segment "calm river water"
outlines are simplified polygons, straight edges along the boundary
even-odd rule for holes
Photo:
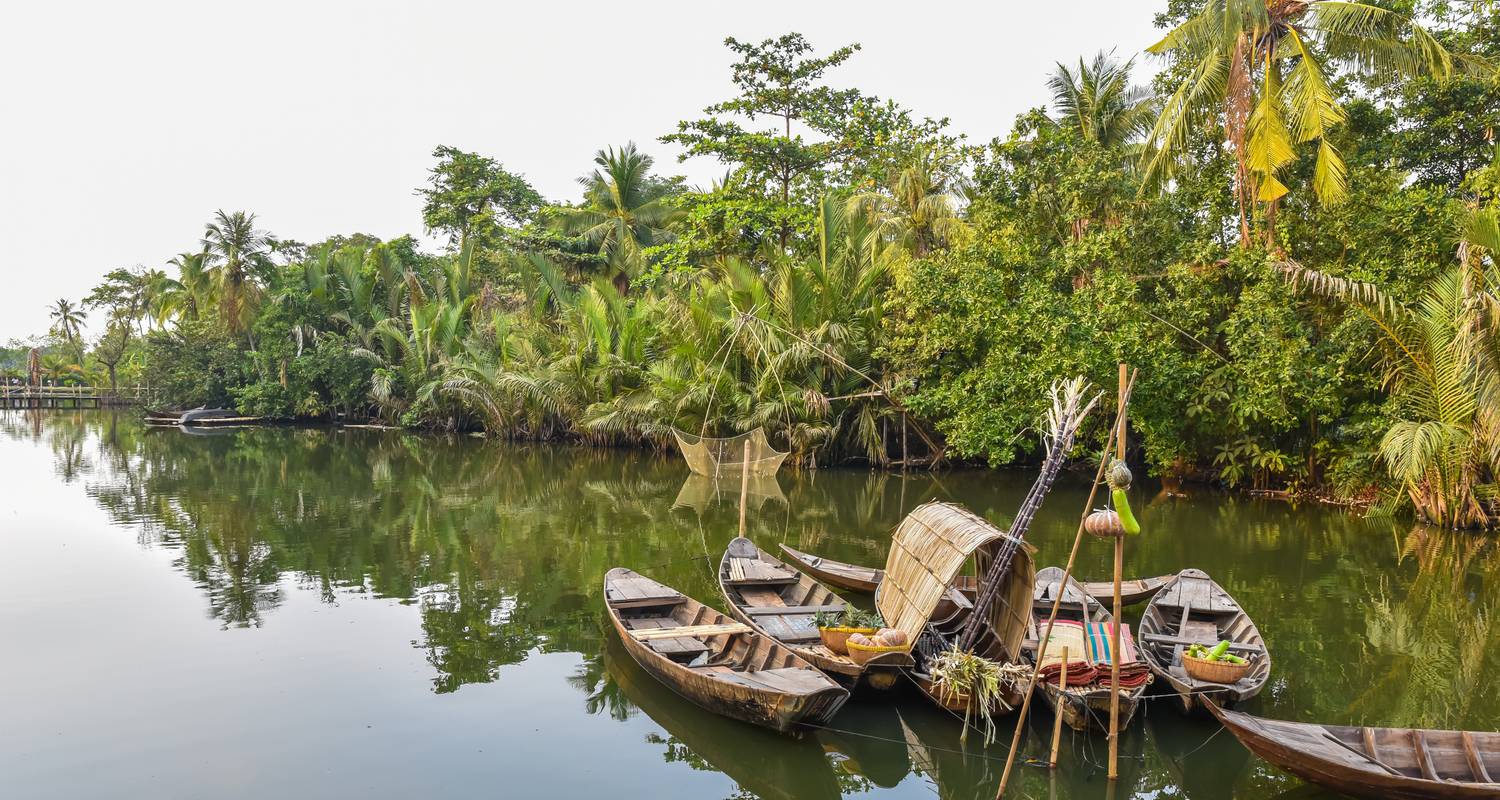
[[[735,532],[737,491],[692,480],[681,460],[646,453],[521,446],[396,432],[276,428],[197,433],[145,429],[126,412],[3,412],[0,422],[0,793],[7,797],[423,797],[674,798],[993,797],[1012,727],[992,747],[959,746],[960,722],[911,692],[851,701],[829,730],[789,739],[710,715],[681,700],[630,662],[603,620],[600,579],[610,566],[630,566],[722,608],[710,567]],[[1202,494],[1182,500],[1141,496],[1134,502],[1146,531],[1127,551],[1127,573],[1151,576],[1194,565],[1213,574],[1258,621],[1274,656],[1273,682],[1249,710],[1302,721],[1500,729],[1500,556],[1493,542],[1350,517],[1334,511]],[[1033,478],[1025,471],[896,475],[826,470],[784,474],[752,498],[751,536],[770,550],[779,542],[848,561],[882,564],[890,532],[905,511],[932,497],[960,502],[1003,525]],[[1184,720],[1166,700],[1151,702],[1122,740],[1122,780],[1112,791],[1104,776],[1105,740],[1066,732],[1060,770],[1021,766],[1012,798],[1294,798],[1324,796],[1252,757],[1211,722]],[[1085,494],[1077,479],[1053,491],[1031,534],[1039,566],[1063,562]],[[1110,550],[1092,542],[1080,558],[1084,577],[1105,578]],[[1027,756],[1043,758],[1051,716],[1040,712],[1025,743]]]

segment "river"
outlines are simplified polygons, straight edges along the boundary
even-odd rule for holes
[[[959,745],[960,723],[910,690],[854,698],[827,729],[791,739],[713,716],[678,698],[630,662],[602,616],[601,575],[626,565],[722,608],[711,568],[736,529],[738,488],[693,479],[675,455],[516,444],[392,431],[280,428],[215,431],[150,430],[126,411],[0,413],[0,781],[8,798],[326,797],[993,798],[1013,724],[1003,720],[994,746]],[[1500,553],[1493,541],[1307,507],[1200,491],[1179,499],[1142,493],[1133,500],[1145,532],[1129,542],[1126,573],[1151,576],[1193,566],[1213,574],[1257,620],[1275,661],[1271,683],[1248,711],[1302,721],[1496,730],[1500,721]],[[749,535],[771,551],[778,542],[846,561],[883,564],[890,533],[906,511],[931,498],[956,501],[1004,525],[1034,476],[1023,470],[895,474],[827,469],[783,473],[751,495]],[[1012,798],[1257,798],[1325,796],[1251,756],[1211,721],[1184,719],[1165,698],[1149,703],[1122,739],[1122,778],[1114,788],[1104,779],[1105,739],[1066,732],[1060,769],[1020,765]],[[1039,567],[1064,561],[1088,487],[1074,475],[1051,493],[1030,534]],[[1079,563],[1084,578],[1107,578],[1109,546],[1087,541]],[[1025,740],[1026,757],[1044,758],[1051,715],[1041,710]]]

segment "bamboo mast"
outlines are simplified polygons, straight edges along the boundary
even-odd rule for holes
[[[1049,769],[1057,767],[1063,716],[1063,705],[1066,699],[1065,690],[1067,685],[1068,665],[1070,655],[1069,648],[1064,647],[1062,651],[1062,665],[1059,682],[1059,686],[1065,691],[1060,693],[1054,713],[1054,723],[1049,761]],[[1037,658],[1040,662],[1040,653]]]
[[[1118,779],[1119,697],[1119,681],[1122,614],[1122,579],[1125,532],[1121,529],[1114,538],[1113,611],[1113,623],[1111,629],[1111,687],[1109,741],[1108,780],[1113,781]],[[1126,421],[1127,417],[1126,397],[1127,365],[1123,362],[1119,362],[1119,402],[1115,435],[1116,459],[1123,461],[1125,456]]]
[[[741,488],[739,504],[739,536],[744,538],[746,531],[746,509],[748,493],[749,476],[750,472],[749,467],[751,451],[751,442],[747,439],[744,443],[744,453],[741,472],[742,472]]]
[[[1072,572],[1085,530],[1085,522],[1091,511],[1100,484],[1104,477],[1109,457],[1112,451],[1118,424],[1111,427],[1101,454],[1100,463],[1079,521],[1074,541],[1060,584],[1065,587]],[[1040,669],[1035,669],[1032,673],[1017,720],[997,794],[996,800],[1003,798],[1019,749],[1020,739],[1025,729],[1024,724],[1028,714]],[[1065,592],[1059,591],[1054,599],[1037,651],[1039,659],[1049,641]],[[1133,372],[1122,393],[1120,408],[1125,408],[1135,380]]]

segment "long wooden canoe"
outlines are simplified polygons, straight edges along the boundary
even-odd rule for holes
[[[1035,637],[1040,637],[1058,592],[1063,592],[1057,620],[1084,623],[1109,623],[1113,621],[1112,613],[1098,600],[1086,592],[1082,584],[1068,576],[1066,587],[1062,586],[1063,569],[1049,566],[1036,574],[1034,593]],[[1110,710],[1110,691],[1107,674],[1101,674],[1094,684],[1064,688],[1044,680],[1037,683],[1049,700],[1054,713],[1061,713],[1065,722],[1074,730],[1108,732]],[[1144,694],[1146,685],[1122,689],[1119,705],[1121,729],[1129,725]],[[1039,642],[1031,641],[1030,658],[1039,665],[1038,650]],[[1087,660],[1087,653],[1070,654],[1069,661]]]
[[[910,668],[914,662],[908,652],[892,652],[879,655],[862,665],[823,646],[813,619],[817,612],[842,612],[848,605],[843,599],[807,575],[797,572],[742,537],[738,537],[729,544],[721,561],[718,578],[732,615],[759,632],[783,644],[836,680],[851,687],[863,682],[874,688],[889,689],[904,669]]]
[[[1310,782],[1351,795],[1370,798],[1396,798],[1400,800],[1463,800],[1500,797],[1500,733],[1436,730],[1331,726],[1266,719],[1224,709],[1211,702],[1204,704],[1249,750],[1267,761]]]
[[[1164,679],[1177,691],[1186,711],[1193,711],[1207,695],[1220,705],[1229,706],[1254,698],[1263,688],[1270,677],[1271,660],[1263,638],[1251,618],[1223,588],[1201,570],[1188,569],[1182,571],[1155,596],[1144,612],[1140,625],[1139,645],[1144,659],[1158,677]],[[1245,677],[1233,684],[1220,684],[1189,678],[1182,665],[1183,653],[1189,645],[1196,643],[1211,646],[1222,640],[1231,641],[1230,652],[1251,661],[1251,669]]]
[[[838,561],[803,552],[781,544],[780,548],[792,565],[826,584],[835,588],[861,592],[874,592],[885,575],[883,570]],[[1162,576],[1122,581],[1122,605],[1128,606],[1148,600],[1175,576]],[[1103,602],[1113,602],[1113,581],[1082,582],[1085,592]],[[976,590],[973,576],[961,576],[953,585],[972,598]]]
[[[800,723],[825,724],[849,698],[847,692],[785,646],[668,587],[625,568],[614,568],[605,574],[604,587],[607,611],[628,653],[648,672],[687,699],[708,710],[785,733]]]

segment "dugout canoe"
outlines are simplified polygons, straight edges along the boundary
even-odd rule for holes
[[[1043,631],[1058,591],[1062,591],[1062,602],[1059,606],[1057,620],[1084,623],[1112,623],[1112,613],[1079,582],[1068,576],[1065,588],[1062,581],[1065,572],[1059,567],[1048,567],[1036,573],[1033,604],[1034,626],[1028,655],[1034,664],[1040,664],[1038,639]],[[1077,731],[1108,732],[1111,700],[1107,669],[1101,668],[1099,677],[1090,685],[1063,688],[1049,682],[1039,680],[1037,684],[1048,699],[1054,713],[1061,713],[1069,727]],[[1147,688],[1143,685],[1122,689],[1119,704],[1119,726],[1123,730],[1132,720]],[[1086,660],[1087,652],[1079,654]]]
[[[1405,800],[1464,800],[1500,797],[1500,733],[1441,730],[1337,726],[1273,720],[1224,709],[1209,701],[1204,704],[1247,748],[1261,758],[1312,783],[1353,796]]]
[[[814,619],[817,612],[841,613],[849,604],[810,576],[792,569],[742,536],[730,542],[721,560],[717,578],[732,615],[758,632],[781,643],[837,681],[851,688],[862,683],[877,689],[889,689],[903,670],[914,665],[909,652],[881,653],[860,666],[848,656],[833,652],[822,644]]]
[[[677,693],[709,711],[787,733],[802,723],[825,725],[848,698],[848,692],[788,648],[669,587],[624,568],[613,568],[604,576],[606,610],[628,653],[641,667]]]
[[[779,546],[793,566],[834,588],[873,594],[884,576],[884,570],[839,561],[800,551],[783,544]],[[1175,576],[1166,575],[1122,581],[1122,605],[1127,606],[1147,601]],[[1111,581],[1085,582],[1081,584],[1087,593],[1102,602],[1113,602],[1113,585]],[[966,575],[957,577],[954,583],[955,588],[972,598],[976,590],[974,578]]]
[[[1229,593],[1202,571],[1189,568],[1179,573],[1154,597],[1145,610],[1139,628],[1138,644],[1142,656],[1157,677],[1165,680],[1177,691],[1184,710],[1190,712],[1202,706],[1205,697],[1210,697],[1221,706],[1232,706],[1255,697],[1264,687],[1270,676],[1272,658],[1256,625]],[[1251,668],[1244,678],[1232,684],[1213,683],[1188,677],[1181,661],[1186,648],[1194,643],[1212,646],[1223,639],[1231,643],[1229,651],[1251,662]]]

